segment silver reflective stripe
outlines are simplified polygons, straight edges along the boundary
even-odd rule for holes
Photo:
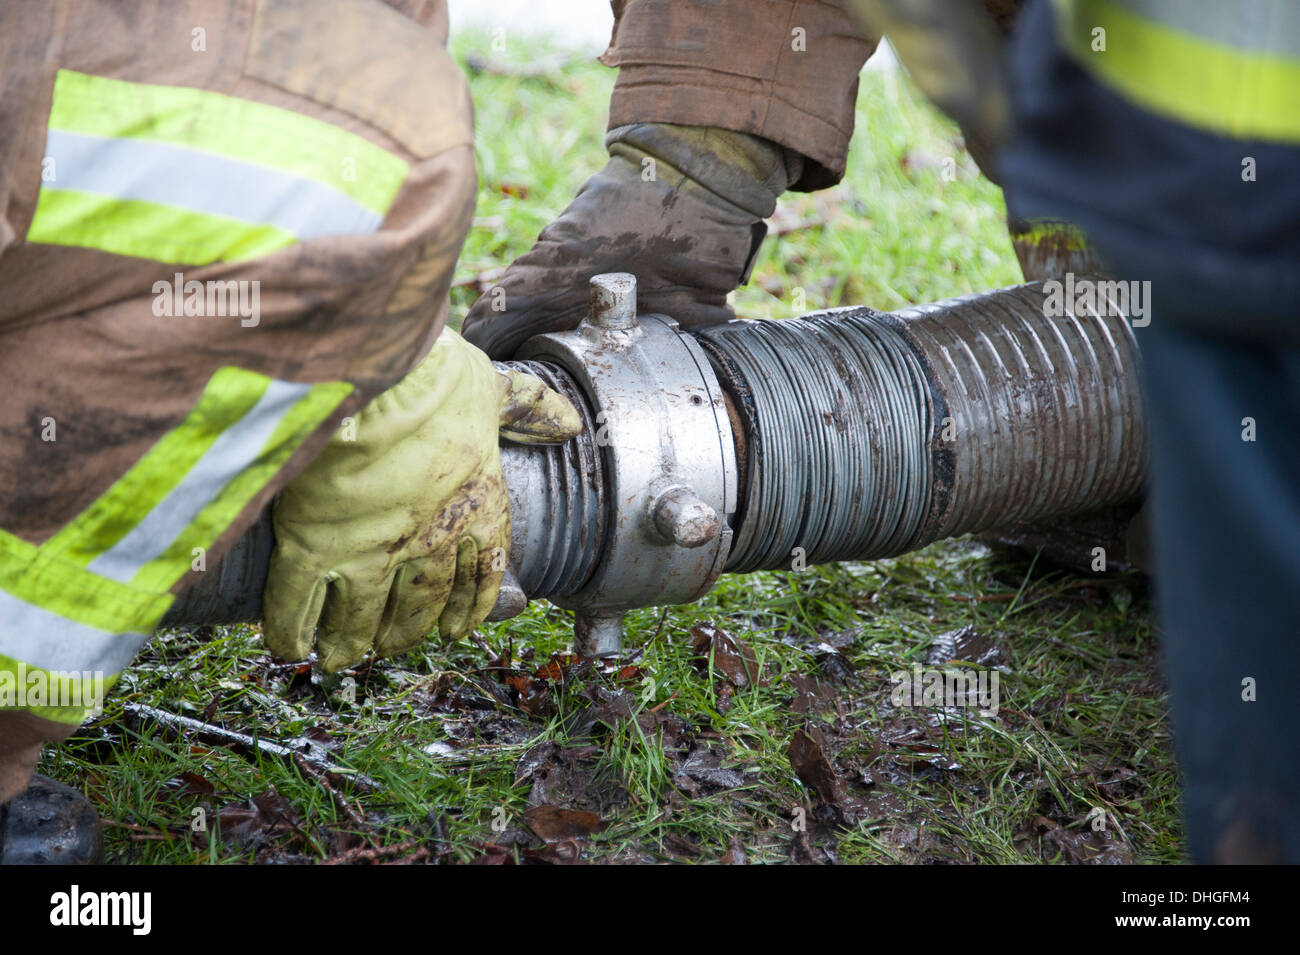
[[[259,400],[245,415],[222,433],[185,476],[137,525],[114,545],[89,563],[87,569],[91,572],[126,583],[146,564],[163,553],[200,512],[230,480],[251,464],[262,452],[275,429],[297,401],[310,391],[311,385],[272,380]]]
[[[70,190],[116,198],[140,200],[282,229],[300,239],[375,232],[384,217],[344,193],[318,181],[188,147],[129,138],[110,138],[49,128],[45,155],[53,161],[54,180],[43,185],[45,189]]]
[[[0,589],[0,652],[33,666],[49,670],[76,671],[97,670],[109,675],[118,673],[126,666],[148,639],[148,635],[133,633],[116,634],[73,621],[52,612],[30,604]]]
[[[1201,39],[1248,52],[1294,58],[1300,56],[1300,4],[1292,0],[1117,0],[1117,5],[1149,21],[1190,34]]]

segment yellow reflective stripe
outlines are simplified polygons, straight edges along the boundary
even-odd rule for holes
[[[0,711],[21,709],[37,717],[68,725],[80,725],[102,701],[105,694],[118,680],[119,674],[105,675],[52,671],[30,665],[0,653]],[[22,705],[15,705],[14,701],[21,701]]]
[[[150,631],[166,612],[173,599],[170,594],[143,592],[127,584],[84,572],[81,568],[64,560],[47,546],[39,548],[4,531],[0,531],[0,590],[26,603],[88,628],[107,632]],[[10,624],[0,620],[0,634],[4,633]]]
[[[132,83],[63,70],[56,77],[37,208],[26,237],[29,242],[84,247],[186,266],[261,257],[298,242],[327,236],[360,235],[377,232],[409,169],[406,161],[348,131],[299,113],[203,90]]]
[[[1083,251],[1091,248],[1084,232],[1073,224],[1055,220],[1029,220],[1027,227],[1020,231],[1014,231],[1011,236],[1012,240],[1027,245],[1038,245],[1049,240],[1054,246],[1067,251]]]
[[[324,121],[289,110],[210,91],[184,87],[136,83],[61,69],[56,76],[49,126],[53,129],[117,138],[132,138],[183,146],[277,170],[328,185],[382,216],[386,214],[409,169],[406,161],[358,135]]]
[[[1210,41],[1138,16],[1112,0],[1055,0],[1060,40],[1078,63],[1102,82],[1147,111],[1217,134],[1235,138],[1300,143],[1300,61],[1287,57],[1241,49]],[[1106,50],[1092,51],[1093,29],[1105,29]]]
[[[163,436],[147,453],[80,515],[49,539],[41,549],[82,568],[122,539],[179,483],[217,439],[219,435],[247,414],[266,390],[271,378],[239,368],[227,367],[218,370],[210,380],[193,409],[180,424]]]
[[[205,265],[219,261],[235,261],[268,254],[298,242],[294,235],[276,227],[144,201],[42,187],[27,238],[28,242],[96,248],[112,253],[183,265]]]
[[[169,588],[187,572],[193,560],[195,548],[209,548],[283,465],[305,439],[321,425],[352,390],[352,384],[338,382],[316,385],[281,418],[261,454],[237,474],[158,557],[145,564],[131,580],[132,586],[146,590],[164,590]]]
[[[10,663],[46,671],[87,670],[114,675],[139,651],[174,599],[167,591],[189,569],[194,547],[209,548],[311,433],[318,429],[354,387],[346,382],[295,385],[236,368],[223,368],[214,375],[191,413],[78,518],[40,547],[0,530],[0,682]],[[84,712],[63,705],[52,707],[46,717],[76,723]]]

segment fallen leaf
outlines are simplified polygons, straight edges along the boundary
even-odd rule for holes
[[[787,753],[792,767],[800,779],[825,802],[838,807],[846,801],[843,781],[831,763],[826,753],[827,743],[820,730],[810,725],[795,732],[788,747]]]
[[[567,653],[555,653],[548,662],[537,669],[534,675],[534,679],[556,682],[566,681],[568,677],[568,671],[571,666],[582,659],[575,654]]]
[[[594,812],[567,809],[552,805],[541,805],[532,807],[525,811],[525,820],[528,826],[539,838],[548,843],[561,842],[585,837],[604,830],[605,824]]]
[[[188,770],[167,783],[168,787],[185,794],[210,795],[215,794],[215,788],[213,784],[201,775]]]
[[[734,768],[727,768],[722,766],[724,751],[719,747],[695,749],[680,768],[679,773],[699,782],[725,789],[733,789],[744,785],[744,776]]]
[[[702,623],[692,628],[691,633],[693,639],[692,648],[698,665],[702,670],[707,669],[711,654],[714,669],[719,672],[734,686],[742,689],[759,681],[760,670],[754,651],[750,647],[712,624]]]
[[[796,714],[813,715],[836,708],[834,688],[828,683],[813,677],[798,673],[791,673],[786,679],[794,689],[796,694],[791,707]]]
[[[637,716],[637,721],[643,733],[650,740],[662,734],[662,745],[665,750],[679,750],[690,744],[694,736],[693,727],[688,721],[678,715],[661,711],[657,712],[644,711]]]
[[[218,815],[223,837],[231,839],[238,846],[260,846],[275,838],[291,834],[301,835],[301,821],[286,798],[282,796],[273,787],[241,804],[230,805],[219,809]]]
[[[852,665],[845,656],[836,649],[824,643],[818,646],[816,656],[819,672],[829,680],[840,683],[848,683],[856,678],[855,671]]]
[[[1046,861],[1058,857],[1073,864],[1098,865],[1132,864],[1133,858],[1131,850],[1108,828],[1093,830],[1085,819],[1082,826],[1067,827],[1046,816],[1038,815],[1016,837],[1017,842],[1031,844]]]
[[[482,845],[483,854],[474,858],[469,864],[473,865],[515,865],[515,860],[511,848],[493,844]]]
[[[1001,654],[999,649],[990,638],[979,633],[972,627],[967,626],[935,636],[926,654],[926,665],[937,666],[956,661],[967,662],[983,667],[995,667],[1001,663]]]

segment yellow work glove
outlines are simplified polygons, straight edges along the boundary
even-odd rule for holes
[[[444,638],[462,637],[486,617],[495,601],[504,570],[510,535],[508,499],[498,451],[498,436],[527,443],[558,443],[575,436],[582,424],[570,402],[535,379],[516,372],[499,374],[486,356],[449,329],[444,331],[426,358],[400,382],[371,401],[280,494],[272,511],[276,541],[265,591],[264,639],[271,650],[287,660],[305,659],[316,644],[322,668],[330,673],[359,662],[372,648],[379,657],[399,654],[417,645],[436,627]]]

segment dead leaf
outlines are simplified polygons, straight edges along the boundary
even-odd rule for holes
[[[734,789],[744,785],[744,776],[735,769],[722,766],[725,753],[721,747],[695,749],[684,763],[679,771],[679,775],[683,775],[702,783],[724,789]]]
[[[513,691],[514,703],[519,709],[528,714],[538,716],[550,716],[558,711],[548,682],[531,678],[526,672],[516,671],[505,677],[502,682]]]
[[[791,673],[786,678],[796,693],[792,706],[793,712],[805,715],[813,715],[830,710],[836,709],[835,689],[827,682],[800,673]]]
[[[553,805],[541,805],[532,807],[525,811],[525,820],[530,829],[540,838],[547,843],[562,842],[586,837],[604,830],[605,824],[594,812],[566,809]]]
[[[1133,864],[1132,851],[1108,828],[1094,831],[1086,822],[1081,826],[1067,827],[1044,815],[1038,815],[1016,837],[1017,843],[1028,843],[1046,860],[1060,857],[1071,864],[1100,865]]]
[[[838,807],[845,803],[847,799],[843,781],[831,763],[826,753],[827,745],[824,736],[818,728],[808,725],[804,729],[795,732],[788,747],[788,756],[792,767],[800,779],[825,802]]]
[[[692,647],[698,666],[703,670],[707,669],[711,653],[714,669],[722,674],[734,687],[741,689],[759,681],[760,670],[754,651],[747,645],[712,624],[702,623],[692,628],[691,633],[693,640]]]
[[[538,680],[548,680],[554,682],[563,682],[567,680],[569,667],[583,659],[574,654],[568,653],[555,653],[548,662],[537,669],[533,677]]]
[[[837,864],[838,860],[835,850],[832,845],[814,845],[810,842],[808,831],[797,831],[790,846],[790,860],[792,864],[801,865],[818,865]]]
[[[547,740],[530,748],[516,763],[514,785],[517,786],[524,781],[529,779],[556,761],[560,753],[560,746]]]
[[[824,643],[819,645],[816,651],[816,656],[819,672],[829,680],[843,684],[853,681],[856,677],[855,671],[848,659],[836,649]]]
[[[182,794],[211,795],[215,793],[215,786],[204,777],[192,771],[188,771],[167,782],[168,787]]]
[[[511,848],[493,844],[482,845],[483,854],[474,858],[469,864],[473,865],[515,865],[515,859]]]
[[[294,811],[290,802],[272,787],[242,804],[234,804],[219,809],[218,815],[223,837],[231,839],[238,846],[261,846],[274,839],[292,834],[302,836],[301,820]]]
[[[662,745],[665,750],[679,750],[689,745],[694,737],[693,727],[688,721],[678,715],[661,711],[656,712],[644,711],[637,716],[637,721],[643,733],[650,740],[662,734]]]
[[[930,666],[938,666],[957,661],[970,663],[983,667],[996,667],[1002,662],[1000,650],[990,638],[977,632],[973,627],[967,626],[935,636],[926,654],[926,664]]]
[[[579,695],[593,704],[589,714],[594,721],[613,728],[628,720],[632,719],[637,707],[636,695],[628,690],[611,690],[598,684],[594,684],[584,689]]]

